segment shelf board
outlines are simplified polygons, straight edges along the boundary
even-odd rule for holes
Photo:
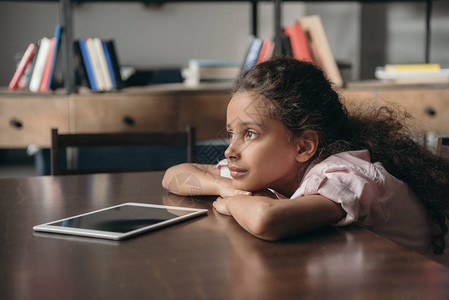
[[[181,83],[149,85],[145,86],[126,87],[119,90],[108,92],[102,92],[96,93],[86,87],[79,87],[77,95],[87,95],[92,96],[110,94],[132,95],[139,94],[179,94],[218,93],[222,94],[225,93],[231,93],[232,86],[232,82],[227,83],[206,83],[191,87]],[[22,98],[43,97],[41,96],[50,97],[55,97],[68,96],[63,88],[54,91],[34,93],[26,90],[19,90],[11,91],[6,87],[0,87],[0,96],[8,96]]]

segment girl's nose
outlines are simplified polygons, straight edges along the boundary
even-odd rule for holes
[[[232,142],[231,142],[227,149],[226,149],[224,154],[227,159],[235,159],[239,157],[237,148],[235,144],[235,141],[234,141]]]

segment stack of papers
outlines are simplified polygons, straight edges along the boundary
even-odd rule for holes
[[[241,69],[241,64],[238,62],[229,61],[211,60],[193,59],[189,61],[189,67],[182,70],[182,75],[184,79],[184,84],[188,86],[196,86],[201,83],[208,82],[212,82],[233,81],[239,76]]]
[[[386,65],[383,67],[377,67],[375,71],[375,77],[378,79],[398,84],[432,84],[449,83],[449,68],[443,68],[438,64],[406,64],[404,65]]]

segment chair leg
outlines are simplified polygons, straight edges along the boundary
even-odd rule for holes
[[[59,175],[59,155],[58,136],[58,129],[52,128],[51,133],[51,147],[50,151],[51,163],[51,175]]]
[[[188,126],[187,129],[187,162],[192,163],[196,162],[195,161],[195,150],[196,132],[196,128],[192,126]]]

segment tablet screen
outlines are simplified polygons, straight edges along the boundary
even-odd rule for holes
[[[191,213],[191,211],[181,210],[177,210],[178,215],[171,213],[165,208],[146,207],[138,206],[125,205],[123,206],[115,207],[92,214],[70,218],[66,220],[48,224],[50,225],[68,227],[88,229],[104,231],[119,232],[124,233],[172,219],[185,214]]]
[[[138,203],[127,203],[103,209],[57,221],[35,226],[34,230],[41,231],[54,232],[105,238],[120,239],[135,234],[178,222],[208,212],[204,209],[198,209],[157,205]]]

